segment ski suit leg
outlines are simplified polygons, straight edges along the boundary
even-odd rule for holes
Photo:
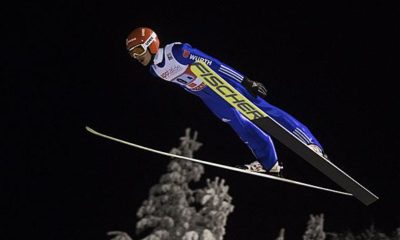
[[[244,117],[235,109],[229,105],[225,102],[220,101],[216,101],[213,99],[208,100],[202,99],[205,103],[213,113],[223,121],[231,126],[234,131],[240,138],[251,150],[257,160],[262,164],[265,169],[270,169],[274,166],[277,161],[277,156],[274,145],[270,136],[264,132],[254,124],[250,121]]]
[[[263,165],[263,167],[269,170],[274,166],[278,159],[274,145],[271,137],[267,134],[246,118],[241,115],[236,109],[232,109],[232,113],[233,115],[228,123],[239,136],[242,140],[251,150],[255,156],[258,161]]]
[[[319,146],[323,150],[322,146],[307,127],[292,116],[286,112],[270,104],[263,99],[259,97],[252,103],[254,103],[270,116],[284,127],[289,131],[293,133],[296,137],[308,145],[313,144]]]

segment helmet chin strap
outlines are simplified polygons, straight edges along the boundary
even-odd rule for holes
[[[162,62],[164,53],[164,49],[163,48],[159,48],[158,52],[154,54],[153,54],[150,52],[152,56],[152,62],[157,65],[158,64],[161,62]]]
[[[154,62],[154,61],[156,54],[153,54],[150,52],[151,57],[150,62],[150,63]]]

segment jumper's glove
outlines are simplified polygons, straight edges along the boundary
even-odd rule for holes
[[[245,77],[241,83],[249,92],[253,97],[255,97],[259,96],[263,98],[266,98],[267,94],[267,90],[263,84],[259,82],[253,81],[246,77]]]

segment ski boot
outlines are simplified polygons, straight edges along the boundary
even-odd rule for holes
[[[268,171],[262,166],[260,162],[256,161],[253,162],[249,164],[240,165],[236,166],[237,168],[253,172],[259,173],[263,173],[275,176],[282,177],[282,170],[283,168],[277,161],[276,164]]]
[[[273,167],[269,170],[268,174],[279,177],[283,177],[283,170],[282,172],[283,166],[277,161]]]
[[[263,173],[267,173],[267,170],[262,166],[260,162],[256,161],[253,162],[249,164],[240,165],[236,166],[237,168],[250,171],[252,172]]]
[[[325,153],[324,152],[318,145],[312,144],[310,144],[306,146],[308,146],[308,147],[319,155],[327,159],[328,159],[328,155]]]

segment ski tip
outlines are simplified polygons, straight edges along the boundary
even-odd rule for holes
[[[95,133],[95,130],[94,130],[88,126],[85,126],[85,128],[88,132]]]

